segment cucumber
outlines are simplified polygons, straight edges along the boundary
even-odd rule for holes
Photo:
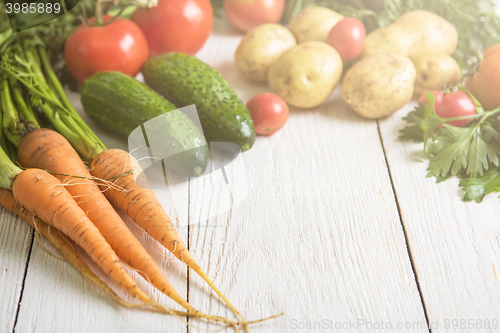
[[[208,148],[204,137],[199,128],[190,120],[188,116],[180,111],[175,111],[177,107],[145,85],[131,77],[120,72],[98,72],[84,82],[81,92],[81,100],[85,111],[98,125],[111,132],[123,137],[128,137],[133,130],[143,125],[142,129],[146,129],[147,141],[156,157],[163,159],[166,166],[176,172],[188,177],[201,175],[206,169],[209,158]]]
[[[144,63],[142,70],[145,80],[150,87],[171,101],[178,107],[182,107],[195,104],[198,112],[203,131],[208,142],[228,142],[237,144],[244,151],[251,148],[255,140],[255,129],[249,111],[229,84],[217,70],[193,56],[181,53],[166,53],[151,58]]]

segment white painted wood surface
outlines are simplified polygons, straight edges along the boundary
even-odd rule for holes
[[[462,203],[456,181],[452,180],[439,184],[425,177],[426,162],[420,153],[421,146],[397,141],[397,132],[402,125],[401,117],[410,110],[410,106],[379,122],[362,119],[347,109],[341,100],[338,91],[318,109],[304,111],[293,109],[286,128],[269,138],[258,138],[254,147],[239,158],[248,177],[237,176],[238,169],[228,170],[229,187],[220,186],[224,180],[220,171],[188,183],[181,183],[169,192],[160,189],[161,183],[155,183],[159,198],[177,225],[180,236],[188,240],[194,257],[239,309],[251,320],[285,312],[286,316],[253,326],[251,332],[334,331],[335,325],[344,325],[343,331],[355,332],[370,331],[428,332],[424,309],[431,324],[440,322],[431,332],[497,331],[471,329],[445,330],[445,319],[500,319],[500,292],[498,282],[499,257],[498,198],[491,194],[482,204]],[[99,289],[85,281],[71,266],[53,258],[34,240],[27,272],[25,272],[32,232],[23,221],[2,211],[0,225],[0,332],[12,332],[18,307],[16,332],[137,332],[188,332],[186,326],[176,319],[145,310],[127,309],[117,305]],[[189,292],[189,301],[203,311],[230,316],[229,312],[192,271],[187,279],[186,269],[126,218],[127,223],[183,296]],[[244,79],[235,68],[232,57],[241,35],[226,24],[218,21],[213,35],[198,56],[220,70],[245,101],[255,94],[268,90],[267,85],[251,83]],[[227,195],[247,186],[249,195],[239,204],[228,210]],[[106,134],[90,122],[109,147],[124,146],[124,142]],[[140,284],[162,304],[176,306],[141,280]],[[333,329],[298,329],[299,325],[309,323],[333,324]],[[79,107],[77,93],[71,99]],[[104,278],[121,295],[125,297],[108,279]],[[24,286],[20,307],[19,303],[23,280]],[[411,326],[396,330],[398,324]],[[93,265],[99,277],[104,275]],[[400,219],[397,202],[402,210]]]
[[[414,104],[410,104],[389,118],[380,121],[380,126],[387,157],[401,211],[403,224],[408,232],[408,241],[415,265],[430,323],[438,326],[435,331],[444,331],[445,324],[454,320],[473,320],[474,324],[500,319],[500,286],[497,272],[500,266],[500,208],[498,195],[488,195],[481,204],[461,201],[462,194],[456,178],[437,184],[433,178],[426,178],[426,169],[429,163],[423,157],[421,144],[397,141],[398,130],[405,125],[401,118],[413,109]],[[495,331],[500,330],[500,323]]]
[[[289,332],[300,323],[330,321],[341,323],[349,320],[366,319],[371,321],[412,322],[426,322],[410,264],[381,145],[376,122],[363,119],[349,111],[341,101],[339,88],[326,103],[316,109],[305,110],[292,109],[290,119],[282,131],[269,138],[259,137],[251,150],[243,154],[251,189],[249,195],[241,204],[230,211],[220,211],[220,216],[207,221],[204,217],[208,211],[218,209],[218,193],[212,193],[212,182],[223,182],[222,175],[192,181],[190,189],[191,247],[196,258],[201,258],[201,267],[207,267],[222,288],[250,320],[286,312],[280,319],[254,327],[256,332]],[[239,42],[239,33],[224,26],[225,36],[212,41],[199,56],[220,70],[245,101],[257,93],[268,90],[267,85],[254,85],[243,78],[232,61],[234,52]],[[190,293],[193,304],[206,311],[226,311],[213,299],[202,297],[206,289],[199,278],[193,277],[190,281]]]
[[[33,235],[31,227],[21,219],[2,208],[0,215],[0,300],[0,332],[11,332],[14,326],[22,289],[26,269],[26,265]]]

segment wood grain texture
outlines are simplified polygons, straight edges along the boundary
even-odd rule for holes
[[[0,311],[0,332],[11,332],[15,323],[15,319],[26,269],[26,265],[31,244],[33,232],[31,227],[20,218],[11,213],[2,207],[0,210]]]
[[[438,321],[440,327],[436,331],[444,331],[444,320],[462,319],[487,320],[500,319],[500,286],[497,272],[500,266],[500,225],[497,220],[500,215],[499,197],[495,194],[487,196],[481,204],[461,201],[463,194],[458,185],[458,179],[454,178],[438,184],[431,178],[426,178],[426,170],[428,163],[422,153],[422,144],[397,141],[398,131],[405,125],[401,118],[414,108],[414,104],[410,104],[388,118],[380,121],[380,128],[404,224],[408,234],[408,239],[430,323]],[[464,333],[476,330],[461,329]]]
[[[250,194],[241,204],[228,211],[220,210],[218,203],[221,197],[218,184],[223,181],[222,174],[195,180],[190,185],[190,246],[195,258],[239,309],[251,320],[286,312],[284,317],[256,325],[251,332],[289,332],[301,323],[330,321],[334,324],[358,320],[425,323],[424,313],[412,271],[375,121],[364,120],[347,109],[341,101],[338,89],[327,102],[313,110],[292,109],[289,121],[281,131],[269,138],[258,137],[254,147],[243,155],[250,187]],[[220,71],[245,101],[255,94],[269,89],[263,84],[253,84],[245,80],[235,67],[232,58],[241,36],[219,22],[215,29],[227,32],[210,43],[199,56]],[[208,296],[208,290],[197,276],[190,275],[190,301],[205,311],[230,315],[221,303]],[[371,331],[364,326],[349,331]],[[206,220],[207,212],[216,217]],[[238,183],[229,176],[229,184]]]

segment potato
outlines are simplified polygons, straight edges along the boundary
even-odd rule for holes
[[[247,78],[254,81],[261,82],[267,81],[268,72],[270,66],[282,53],[296,45],[295,37],[290,31],[281,25],[277,24],[263,24],[250,31],[244,36],[235,53],[235,61],[237,66]]]
[[[396,54],[385,54],[371,55],[366,57],[357,63],[347,71],[343,81],[342,97],[346,104],[350,106],[354,111],[364,117],[374,119],[386,116],[396,111],[405,105],[412,97],[414,84],[416,77],[416,71],[412,62],[409,58]]]
[[[438,55],[427,55],[412,59],[416,69],[417,75],[414,87],[414,94],[418,96],[422,95],[422,94],[432,90],[440,90],[444,85],[457,83],[461,80],[462,76],[461,70],[457,62],[451,57],[447,55],[442,54]]]
[[[366,37],[364,50],[361,56],[362,58],[372,54],[395,53],[414,59],[424,55],[446,54],[451,55],[456,49],[458,41],[458,34],[456,28],[450,23],[438,15],[422,10],[415,10],[402,15],[393,23],[388,26],[374,30]]]
[[[340,56],[336,50],[328,44],[317,41],[310,41],[299,44],[288,50],[282,55],[271,65],[268,76],[269,84],[273,91],[279,95],[288,103],[294,106],[302,108],[309,108],[317,106],[326,100],[331,94],[338,82],[342,73],[342,61]]]
[[[344,18],[344,16],[325,7],[311,7],[303,10],[289,22],[289,28],[295,36],[298,43],[314,40],[324,42],[326,43],[328,35],[334,25],[339,21]]]

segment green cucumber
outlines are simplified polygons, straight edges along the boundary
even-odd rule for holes
[[[199,128],[182,111],[175,111],[177,107],[150,88],[131,77],[120,72],[98,72],[84,82],[81,92],[81,100],[85,111],[98,125],[111,132],[123,137],[128,137],[137,128],[142,127],[147,137],[146,141],[151,147],[157,157],[164,160],[166,166],[176,172],[188,177],[201,175],[206,169],[209,158],[208,148],[204,137]]]
[[[144,65],[142,69],[145,80],[149,86],[172,102],[178,107],[182,107],[195,104],[197,109],[204,134],[208,142],[227,142],[234,143],[240,146],[242,151],[250,149],[255,142],[255,129],[249,111],[230,85],[217,70],[193,56],[181,53],[167,53],[150,58]]]

